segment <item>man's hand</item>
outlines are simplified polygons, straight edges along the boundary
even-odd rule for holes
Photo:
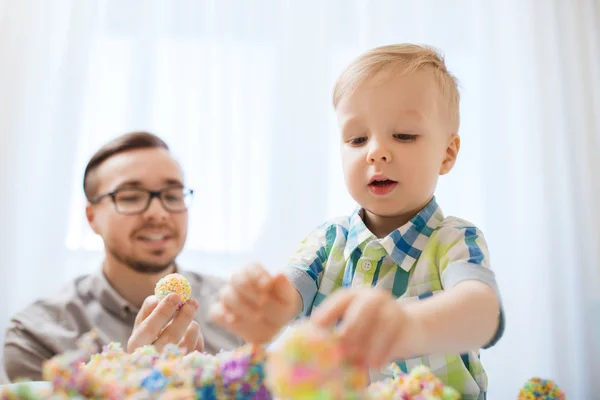
[[[288,280],[285,275],[281,274],[271,277],[260,264],[251,264],[238,273],[234,274],[229,283],[222,289],[220,301],[211,308],[211,317],[214,322],[223,326],[250,343],[261,344],[271,341],[301,310],[301,297],[295,288]]]
[[[179,311],[177,311],[180,301],[178,294],[172,293],[165,298],[159,303],[154,295],[146,298],[136,318],[132,334],[128,341],[127,348],[128,352],[133,352],[136,348],[146,345],[153,344],[160,352],[167,343],[174,343],[190,352],[195,350],[204,351],[204,340],[198,323],[192,319],[199,307],[198,302],[192,299],[188,300]]]

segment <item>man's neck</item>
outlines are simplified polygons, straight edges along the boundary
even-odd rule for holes
[[[163,277],[174,272],[176,268],[174,262],[167,270],[154,274],[138,272],[125,265],[122,265],[114,260],[106,259],[103,265],[103,271],[109,283],[118,294],[134,306],[139,308],[147,297],[154,294],[154,290],[157,282]]]

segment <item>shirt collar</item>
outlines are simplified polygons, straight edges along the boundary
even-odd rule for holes
[[[434,196],[431,201],[408,222],[381,239],[377,239],[373,233],[367,228],[362,217],[363,211],[360,207],[354,212],[350,218],[350,226],[344,251],[344,258],[347,261],[355,250],[364,243],[371,240],[379,240],[382,246],[392,258],[397,265],[408,271],[414,263],[420,256],[431,235],[436,228],[440,225],[444,218],[443,214]]]
[[[139,309],[125,299],[113,288],[101,269],[96,275],[95,273],[92,283],[92,289],[94,296],[98,301],[102,307],[124,318],[131,314],[134,315],[138,314]]]

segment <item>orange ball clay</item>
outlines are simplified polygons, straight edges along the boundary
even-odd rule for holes
[[[183,307],[181,306],[191,298],[191,288],[188,280],[184,276],[177,273],[172,273],[160,279],[155,288],[155,294],[159,302],[161,301],[171,293],[177,293],[181,300],[179,307]]]

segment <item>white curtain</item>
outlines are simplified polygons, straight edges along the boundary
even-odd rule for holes
[[[562,1],[398,1],[278,1],[274,0],[152,1],[68,1],[0,0],[0,106],[1,198],[0,331],[14,312],[75,276],[99,268],[101,243],[85,226],[81,178],[86,161],[100,144],[129,130],[150,130],[164,137],[182,163],[189,185],[196,189],[187,248],[180,259],[184,267],[225,276],[250,260],[261,260],[274,270],[281,267],[304,235],[328,217],[351,212],[354,206],[346,193],[340,172],[335,121],[330,99],[334,79],[351,59],[370,47],[395,42],[427,43],[444,50],[449,68],[461,80],[462,147],[457,168],[439,184],[438,199],[446,214],[458,215],[477,223],[486,233],[503,296],[508,326],[502,342],[482,354],[490,379],[490,400],[515,398],[520,386],[533,375],[555,379],[571,399],[592,399],[600,390],[600,210],[600,161],[600,6],[594,0]]]

